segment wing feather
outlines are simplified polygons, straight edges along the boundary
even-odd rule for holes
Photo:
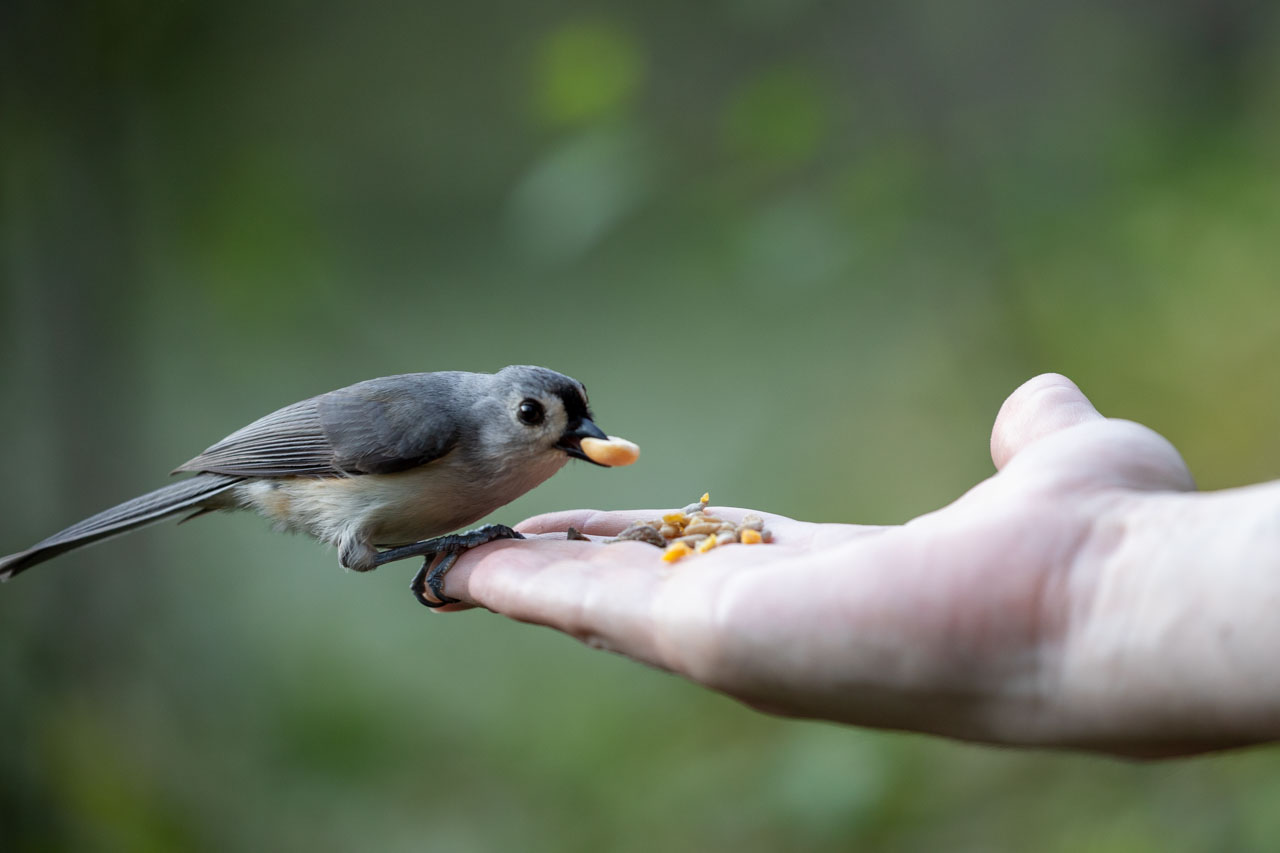
[[[330,476],[396,472],[425,464],[450,452],[458,440],[460,414],[453,398],[456,388],[476,375],[459,373],[428,373],[393,376],[370,380],[286,406],[238,430],[176,469],[240,476],[272,477],[313,475]]]
[[[311,398],[273,412],[233,433],[179,467],[175,471],[205,471],[237,476],[263,476],[332,475],[341,473],[334,465],[332,448],[321,424],[316,398]]]

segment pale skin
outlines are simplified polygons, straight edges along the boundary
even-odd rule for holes
[[[490,544],[465,555],[447,577],[446,594],[515,619],[554,627],[590,644],[675,673],[767,712],[1007,745],[1081,749],[1141,758],[1186,755],[1280,739],[1280,481],[1210,493],[1197,492],[1186,466],[1172,444],[1145,426],[1101,416],[1070,379],[1049,373],[1026,382],[1004,402],[993,429],[990,452],[998,472],[943,508],[896,527],[814,524],[760,512],[777,538],[772,545],[731,545],[667,566],[656,548],[642,543],[598,544],[563,539],[569,525],[600,538],[662,511],[564,511],[527,520],[518,529],[543,538]],[[711,507],[715,514],[736,520],[747,510]]]

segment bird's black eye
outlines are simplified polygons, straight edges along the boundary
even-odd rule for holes
[[[517,417],[523,423],[530,426],[535,426],[543,422],[545,415],[545,410],[541,403],[536,400],[530,399],[525,399],[519,405],[517,411]]]

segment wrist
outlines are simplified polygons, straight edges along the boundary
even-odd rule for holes
[[[1280,681],[1274,677],[1274,656],[1280,642],[1280,488],[1280,482],[1214,493],[1163,493],[1135,496],[1113,513],[1104,514],[1094,530],[1086,555],[1074,568],[1072,608],[1059,659],[1058,700],[1066,741],[1138,756],[1185,754],[1280,739]]]

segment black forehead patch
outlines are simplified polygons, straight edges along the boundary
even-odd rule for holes
[[[571,384],[566,387],[557,388],[555,392],[562,400],[568,420],[572,422],[576,420],[591,419],[591,413],[585,395],[580,387],[575,384]]]

